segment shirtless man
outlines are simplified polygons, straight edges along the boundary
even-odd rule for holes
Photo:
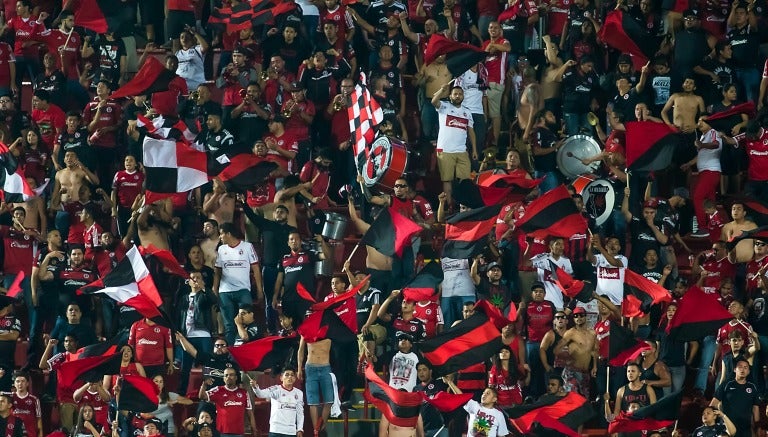
[[[319,339],[308,339],[301,335],[298,351],[298,364],[297,379],[303,380],[306,372],[305,389],[313,427],[316,435],[323,430],[329,418],[331,406],[334,400],[334,394],[333,385],[330,374],[332,370],[330,364],[330,351],[332,342],[329,338]],[[306,356],[306,363],[303,362]]]
[[[686,77],[682,85],[683,91],[672,94],[662,110],[661,115],[664,123],[671,127],[679,129],[683,133],[690,133],[695,132],[698,116],[706,111],[703,98],[693,93],[696,88],[694,77]],[[668,115],[669,110],[673,108],[673,121],[671,122]]]
[[[721,238],[722,241],[729,241],[736,237],[740,236],[743,231],[749,231],[758,227],[755,223],[746,219],[746,212],[743,204],[737,202],[732,204],[731,211],[732,221],[725,224],[722,229]],[[750,261],[753,256],[753,249],[754,239],[744,239],[739,241],[735,248],[729,253],[728,258],[732,263],[742,263]]]
[[[218,179],[213,179],[213,191],[205,195],[202,210],[207,218],[214,219],[219,223],[232,223],[234,218],[236,199],[236,194],[227,192],[223,183]]]
[[[577,307],[572,312],[575,326],[567,330],[555,348],[555,354],[564,360],[563,377],[564,385],[566,392],[575,391],[590,400],[589,394],[590,376],[595,377],[597,373],[597,355],[598,351],[595,331],[588,327],[585,308]]]
[[[75,152],[71,151],[66,151],[64,157],[64,162],[66,167],[56,172],[54,186],[51,203],[51,209],[57,211],[62,203],[76,202],[80,200],[79,193],[84,181],[86,181],[94,186],[99,185],[99,180],[97,176],[80,163]]]
[[[539,358],[546,373],[549,374],[553,371],[555,367],[558,367],[559,361],[554,355],[554,348],[564,336],[568,329],[567,326],[567,315],[562,311],[557,311],[554,316],[553,328],[545,334],[541,341],[539,351]],[[553,362],[550,362],[550,357],[554,357]]]
[[[545,103],[545,107],[554,111],[559,107],[561,86],[560,79],[562,75],[559,70],[563,63],[562,59],[558,56],[559,48],[551,39],[549,35],[545,35],[541,37],[545,45],[545,55],[547,62],[547,66],[541,78],[541,91],[542,97]]]
[[[45,203],[41,196],[35,196],[24,202],[16,203],[12,203],[8,205],[11,210],[17,207],[22,207],[26,212],[25,220],[23,223],[24,228],[38,229],[42,231],[44,237],[47,226],[47,217]],[[37,188],[34,178],[26,178],[28,184],[33,189]]]
[[[383,254],[371,246],[366,245],[367,254],[366,257],[366,269],[371,276],[370,282],[372,287],[382,290],[389,289],[388,286],[390,280],[392,268],[392,257]],[[355,208],[351,194],[348,198],[348,208],[350,219],[356,226],[359,233],[365,234],[371,225],[366,222],[359,217]]]
[[[310,191],[312,182],[301,183],[297,175],[285,176],[283,188],[275,193],[274,203],[270,203],[261,207],[257,208],[264,217],[269,217],[274,215],[274,209],[279,205],[285,206],[288,210],[288,217],[286,223],[294,228],[298,228],[297,210],[296,203],[296,195],[305,189]]]
[[[202,251],[204,256],[204,263],[211,268],[213,268],[217,255],[217,248],[220,241],[218,229],[218,222],[214,219],[209,218],[204,221],[202,230],[205,238],[199,242]]]
[[[162,250],[169,250],[169,233],[172,228],[172,205],[169,198],[145,206],[137,211],[138,215],[133,215],[136,222],[139,240],[141,245],[146,247],[151,244]]]
[[[450,82],[452,77],[445,62],[446,55],[441,55],[436,58],[434,62],[422,68],[415,76],[416,86],[424,89],[423,97],[420,103],[422,125],[424,130],[424,137],[429,140],[434,140],[437,138],[438,116],[436,110],[429,102],[429,98],[442,87]]]

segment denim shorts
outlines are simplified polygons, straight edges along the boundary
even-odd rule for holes
[[[323,365],[307,364],[305,367],[305,388],[308,405],[312,405],[329,404],[334,402],[334,393],[332,380],[330,374],[332,370],[330,365]]]

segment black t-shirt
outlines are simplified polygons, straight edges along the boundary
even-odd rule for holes
[[[481,277],[481,281],[479,285],[477,285],[476,290],[478,296],[488,300],[493,305],[503,311],[509,304],[512,299],[512,291],[505,280],[501,280],[499,284],[491,284],[487,277]]]
[[[98,58],[98,68],[100,72],[107,75],[110,79],[116,83],[120,77],[120,59],[127,54],[125,46],[121,38],[114,41],[109,41],[105,38],[99,38],[94,45],[94,50]]]
[[[675,33],[674,59],[672,64],[676,66],[676,68],[682,72],[687,72],[693,69],[710,51],[707,41],[708,34],[704,29],[684,29]]]
[[[285,255],[290,254],[290,249],[287,244],[288,238],[291,233],[297,231],[294,227],[287,224],[282,224],[272,220],[267,219],[262,216],[257,214],[250,207],[245,207],[244,212],[248,219],[261,231],[263,256],[262,257],[264,266],[277,267],[282,261]]]
[[[211,377],[214,381],[213,386],[220,386],[224,384],[223,382],[224,370],[227,368],[234,368],[239,375],[240,370],[237,364],[232,358],[230,354],[215,354],[204,351],[198,351],[196,359],[196,362],[203,367],[203,378]]]
[[[576,69],[579,67],[570,69],[562,76],[563,92],[563,112],[567,113],[584,114],[589,112],[592,98],[599,88],[599,79],[596,73],[593,71],[588,74],[583,74]]]
[[[710,77],[706,77],[701,81],[706,91],[704,94],[705,102],[709,104],[722,101],[722,89],[723,85],[736,82],[736,75],[733,63],[729,60],[723,62],[708,56],[701,62],[700,67],[707,71],[714,73],[719,78],[718,82],[714,83]]]
[[[437,430],[444,425],[443,417],[439,410],[427,401],[423,401],[422,404],[421,414],[424,426],[424,430]],[[441,380],[435,380],[433,379],[426,384],[419,382],[414,388],[413,392],[423,392],[428,397],[433,397],[440,392],[447,392],[447,385]]]
[[[540,127],[535,130],[533,137],[538,147],[545,149],[554,147],[558,137],[550,130],[544,127]],[[534,155],[534,170],[541,172],[548,172],[555,171],[557,167],[556,152],[543,155]]]
[[[74,151],[79,159],[89,170],[96,171],[96,160],[93,151],[88,143],[88,133],[87,128],[82,127],[71,133],[66,130],[59,135],[58,139],[60,146],[58,153],[55,158],[61,167],[65,167],[64,156],[67,151]]]
[[[16,340],[0,340],[0,365],[4,367],[6,372],[12,371],[15,363],[14,362],[16,345]],[[13,315],[6,315],[0,319],[0,333],[21,332],[21,324],[18,318]]]
[[[362,327],[367,321],[373,306],[381,303],[381,291],[376,288],[371,287],[363,294],[358,293],[355,295],[357,323],[358,328]]]
[[[732,28],[727,32],[726,37],[732,48],[733,54],[732,59],[735,66],[741,68],[758,68],[760,61],[760,56],[757,56],[759,49],[761,36],[757,29],[753,28],[749,25],[739,28]]]
[[[695,429],[691,435],[693,437],[715,437],[728,436],[729,434],[724,424],[720,423],[715,423],[717,424],[711,426],[703,425]]]
[[[654,249],[659,255],[661,252],[661,245],[656,238],[655,235],[643,218],[633,217],[629,224],[632,240],[632,248],[630,256],[630,267],[636,270],[642,269],[644,265],[643,259],[647,250]],[[663,233],[668,235],[666,224],[655,225]]]
[[[723,382],[716,390],[714,397],[721,401],[721,409],[731,420],[736,425],[737,431],[736,436],[751,436],[751,431],[749,425],[751,422],[753,406],[759,405],[758,392],[757,388],[753,383],[749,382],[741,384],[734,380]]]
[[[634,111],[637,104],[645,100],[641,95],[637,93],[636,89],[633,86],[629,91],[623,95],[617,93],[613,98],[613,111],[622,115],[622,120],[625,122],[636,120]]]

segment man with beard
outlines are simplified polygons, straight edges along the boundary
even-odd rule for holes
[[[656,395],[652,387],[640,380],[641,368],[639,364],[633,362],[626,365],[626,374],[628,383],[617,391],[615,399],[615,403],[613,412],[614,416],[618,416],[621,411],[625,412],[629,411],[630,404],[635,403],[642,407],[656,403]],[[610,402],[606,399],[606,403]]]
[[[85,317],[90,317],[90,296],[86,295],[76,296],[76,290],[85,285],[99,278],[84,262],[84,250],[82,246],[74,246],[69,249],[69,264],[61,263],[55,271],[48,268],[53,258],[58,258],[59,261],[64,259],[64,253],[57,251],[49,252],[43,260],[39,269],[39,281],[44,282],[52,282],[57,284],[59,306],[58,304],[58,315],[65,316],[68,305],[73,302],[79,303]]]
[[[278,266],[285,255],[289,254],[291,250],[287,243],[290,234],[296,232],[295,228],[287,224],[288,208],[283,205],[277,205],[273,211],[273,219],[270,220],[258,214],[248,207],[244,208],[244,212],[252,224],[259,229],[261,238],[261,246],[263,250],[262,277],[264,286],[266,307],[266,318],[267,328],[270,333],[275,333],[277,328],[277,313],[271,304],[279,271]]]
[[[478,160],[478,154],[475,133],[473,127],[473,117],[471,111],[462,105],[465,91],[459,86],[450,87],[450,104],[442,101],[441,98],[448,89],[448,84],[441,86],[431,99],[432,105],[437,109],[439,122],[437,145],[437,157],[441,180],[443,184],[443,190],[447,195],[447,203],[451,203],[452,183],[454,179],[469,179],[471,166],[466,147],[468,137],[472,147],[472,160]]]
[[[203,369],[203,378],[207,383],[207,387],[223,385],[224,371],[229,368],[233,368],[239,371],[239,368],[229,352],[227,340],[222,337],[214,338],[213,351],[209,352],[199,350],[183,335],[179,332],[176,332],[175,337],[185,352],[195,359],[196,363],[202,365]]]
[[[170,211],[171,207],[170,199],[164,199],[164,200],[144,206],[136,211],[133,216],[137,227],[139,240],[141,245],[146,247],[151,244],[162,250],[169,250],[169,233],[171,229],[172,216]]]
[[[18,111],[15,107],[14,101],[10,95],[6,94],[4,95],[0,95],[0,120],[4,121],[0,125],[0,130],[6,134],[5,139],[14,138],[18,138],[22,136],[22,131],[28,129],[31,123],[29,116],[26,112]]]
[[[315,262],[325,260],[329,255],[328,245],[320,234],[316,235],[315,239],[320,245],[320,251],[303,250],[301,236],[295,231],[290,233],[287,240],[290,252],[284,255],[278,266],[278,272],[271,303],[276,310],[280,301],[282,305],[282,311],[297,321],[302,321],[309,307],[309,303],[298,295],[296,288],[299,283],[311,294],[315,294],[316,288],[314,270]]]
[[[245,90],[245,94],[240,104],[232,108],[230,116],[231,120],[230,127],[238,134],[238,138],[245,144],[250,145],[261,139],[268,130],[268,121],[272,113],[272,109],[268,104],[264,104],[261,98],[262,90],[258,83],[254,81],[247,84]]]
[[[556,346],[555,353],[564,359],[563,371],[562,375],[566,392],[576,391],[590,400],[589,392],[590,376],[596,376],[597,368],[597,344],[595,331],[588,327],[585,308],[576,307],[572,313],[575,326],[566,332]]]
[[[330,168],[333,162],[330,152],[326,149],[320,149],[312,161],[305,163],[300,172],[300,181],[304,184],[309,183],[310,187],[299,192],[313,207],[307,209],[311,217],[314,213],[313,209],[321,210],[333,206],[337,206],[335,202],[328,197],[328,193],[331,182],[331,177]]]
[[[204,238],[198,242],[204,255],[205,263],[208,267],[213,268],[217,255],[217,248],[220,242],[219,238],[218,227],[219,225],[217,221],[213,219],[206,219],[203,223],[202,232]]]
[[[556,120],[552,111],[544,109],[535,114],[534,118],[535,122],[533,133],[531,134],[534,174],[536,178],[545,178],[538,187],[542,194],[557,187],[560,182],[560,174],[557,169],[556,155],[559,148],[563,143],[559,141],[556,134],[551,127],[556,125]]]
[[[206,122],[209,114],[213,112],[220,111],[220,105],[211,100],[211,92],[206,84],[200,84],[196,90],[190,93],[188,98],[180,103],[179,111],[179,115],[191,131],[196,134],[200,134],[207,129]]]

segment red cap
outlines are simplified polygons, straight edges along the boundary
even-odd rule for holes
[[[585,308],[577,306],[573,311],[572,314],[586,314],[586,312]]]
[[[658,201],[655,199],[650,199],[646,201],[645,201],[643,205],[643,208],[650,208],[657,209],[658,207]]]

